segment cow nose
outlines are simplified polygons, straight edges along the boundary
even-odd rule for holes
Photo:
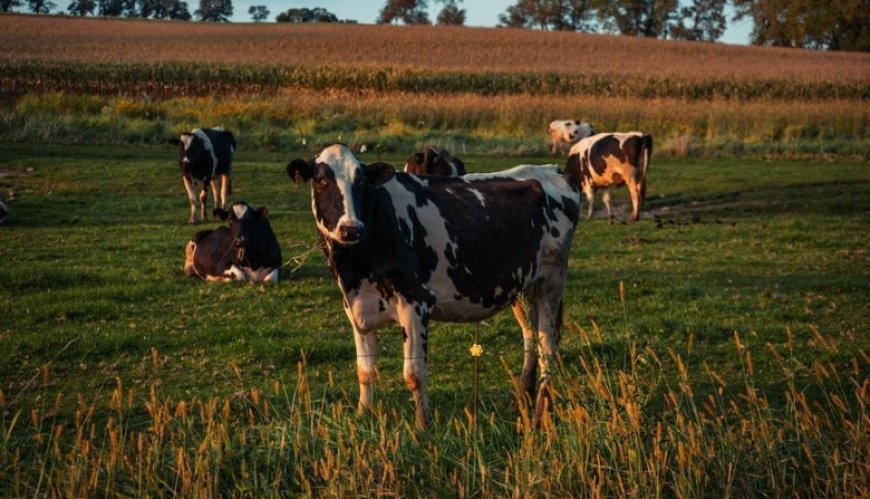
[[[355,242],[360,240],[363,238],[365,231],[363,224],[344,224],[339,227],[339,230],[342,240],[349,242]]]

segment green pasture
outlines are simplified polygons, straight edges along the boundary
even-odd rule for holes
[[[23,485],[28,496],[38,479],[15,480],[9,472],[15,448],[28,460],[28,415],[57,403],[54,419],[68,422],[84,403],[104,407],[119,384],[145,398],[152,388],[165,400],[206,401],[299,382],[297,367],[302,362],[311,391],[327,408],[333,404],[356,405],[355,347],[337,290],[319,250],[309,251],[315,240],[308,188],[294,186],[282,173],[288,160],[311,152],[240,152],[235,163],[232,199],[267,207],[287,265],[278,285],[237,283],[211,284],[185,277],[181,271],[184,243],[198,230],[219,225],[212,221],[198,227],[187,226],[187,203],[171,146],[76,146],[0,143],[0,194],[12,209],[0,232],[0,385],[3,416],[0,483]],[[648,380],[650,412],[665,410],[655,386],[678,382],[677,352],[699,394],[714,389],[703,365],[725,378],[727,390],[743,390],[748,367],[737,351],[752,351],[751,384],[770,399],[773,411],[785,410],[785,381],[804,388],[810,398],[821,397],[811,379],[813,362],[822,362],[867,383],[870,342],[868,228],[870,220],[870,174],[865,162],[764,161],[739,159],[652,159],[646,204],[639,223],[624,224],[628,199],[624,189],[613,191],[619,220],[608,224],[599,199],[594,220],[581,222],[576,231],[565,292],[565,324],[561,345],[564,377],[580,373],[578,357],[597,359],[606,369],[634,371],[636,362],[663,362],[662,374]],[[436,414],[435,435],[448,434],[452,418],[463,418],[472,400],[472,324],[435,323],[429,341],[430,402]],[[521,369],[522,338],[510,312],[505,311],[479,325],[482,347],[480,382],[483,412],[509,429],[517,417],[509,373]],[[402,379],[401,332],[394,326],[381,330],[380,378],[375,399],[397,415],[399,426],[413,421],[413,408]],[[517,158],[464,156],[469,171],[492,171],[523,163],[553,163],[550,157]],[[407,155],[363,154],[363,161],[385,160],[401,167]],[[787,377],[773,350],[792,351]],[[232,484],[218,490],[242,495],[266,488],[234,489]],[[447,439],[443,455],[464,456]],[[499,457],[504,449],[494,442],[484,455]],[[290,481],[275,490],[306,492]],[[132,491],[180,490],[169,484]],[[133,403],[133,413],[145,418],[144,404]],[[39,475],[41,460],[22,467]],[[866,438],[857,448],[867,450]]]
[[[48,367],[51,391],[97,395],[114,387],[118,377],[127,385],[151,381],[141,372],[154,347],[162,357],[164,390],[176,397],[204,397],[229,393],[238,388],[231,364],[239,368],[245,384],[260,385],[290,375],[303,355],[314,380],[331,373],[339,387],[355,391],[354,347],[337,289],[319,251],[312,251],[296,271],[291,258],[304,255],[315,241],[308,191],[289,182],[282,171],[286,161],[301,154],[242,153],[236,161],[233,198],[268,208],[288,266],[279,285],[207,284],[182,276],[183,246],[199,227],[188,226],[186,200],[171,148],[54,146],[6,144],[0,166],[0,192],[11,201],[12,214],[1,228],[3,265],[0,269],[0,334],[7,359],[0,366],[3,391],[23,408],[32,403],[35,372]],[[622,363],[627,338],[660,351],[683,346],[694,335],[693,354],[726,372],[735,370],[728,356],[736,332],[748,345],[782,344],[791,328],[800,346],[813,339],[812,327],[843,341],[848,351],[868,347],[868,215],[870,180],[865,164],[727,160],[653,161],[643,219],[638,224],[606,223],[600,203],[594,220],[581,222],[576,232],[565,296],[566,321],[591,330],[593,321],[607,340],[599,346],[602,361]],[[430,344],[431,395],[441,411],[461,411],[468,401],[471,324],[435,324]],[[484,393],[497,399],[510,396],[498,357],[519,368],[522,341],[509,311],[482,324]],[[382,330],[382,389],[386,398],[405,403],[398,329]],[[468,157],[471,171],[492,171],[524,162],[545,163],[554,159]],[[566,353],[578,347],[578,338],[567,328],[562,346]],[[613,202],[623,218],[628,196],[618,189]],[[401,166],[405,157],[380,157]],[[627,289],[624,303],[619,300],[619,282]]]

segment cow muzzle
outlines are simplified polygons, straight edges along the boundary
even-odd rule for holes
[[[342,244],[353,244],[357,243],[363,239],[365,235],[365,226],[361,223],[345,223],[338,226],[336,230],[337,241]]]

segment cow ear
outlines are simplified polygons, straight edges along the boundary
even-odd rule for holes
[[[227,220],[229,216],[229,212],[226,210],[219,208],[215,208],[213,211],[213,215],[223,221]]]
[[[384,162],[377,162],[370,165],[362,165],[367,182],[373,185],[380,185],[392,179],[395,174],[395,170],[393,166]]]
[[[313,162],[309,162],[301,159],[294,159],[289,162],[285,170],[289,178],[299,185],[312,178],[314,174],[314,166]]]
[[[269,211],[267,207],[264,206],[262,207],[257,208],[257,212],[261,217],[265,217],[268,216],[268,211]]]

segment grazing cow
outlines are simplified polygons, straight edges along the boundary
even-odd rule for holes
[[[596,132],[592,128],[590,124],[584,121],[576,120],[554,120],[549,125],[549,130],[551,141],[550,153],[555,154],[564,152],[566,146],[569,146],[581,139],[595,134]]]
[[[10,211],[7,205],[1,200],[0,201],[0,223],[3,223],[7,217]]]
[[[428,147],[424,150],[413,154],[407,161],[404,167],[404,172],[419,175],[433,175],[456,176],[465,175],[466,171],[464,163],[459,159],[452,156],[443,148]]]
[[[360,390],[359,411],[372,408],[378,349],[377,329],[386,322],[398,323],[403,332],[404,379],[416,402],[416,426],[423,429],[432,422],[426,393],[428,321],[478,322],[511,305],[522,292],[530,306],[530,318],[538,338],[525,338],[524,376],[532,379],[525,389],[536,405],[536,421],[549,403],[549,379],[557,352],[558,322],[570,247],[579,212],[579,172],[561,173],[556,165],[538,166],[523,165],[502,172],[466,175],[462,177],[418,176],[397,172],[387,164],[362,165],[344,145],[327,146],[313,161],[293,160],[287,166],[287,175],[298,183],[311,180],[312,210],[329,266],[343,295],[343,305],[354,332]],[[540,390],[534,395],[534,378],[538,360],[541,364]]]
[[[186,275],[199,277],[208,281],[245,280],[260,282],[277,282],[282,261],[279,244],[268,220],[266,208],[252,209],[246,202],[236,202],[228,212],[217,208],[217,215],[224,220],[229,219],[229,226],[197,233],[188,243],[185,250],[185,258],[184,271]]]
[[[195,182],[202,182],[202,188],[199,196],[201,219],[206,220],[205,205],[207,198],[207,187],[210,185],[214,199],[214,209],[225,209],[227,196],[231,191],[231,183],[232,163],[236,149],[236,142],[232,133],[221,128],[202,129],[197,128],[189,132],[182,133],[179,139],[171,139],[170,143],[179,147],[179,162],[190,205],[190,217],[188,223],[193,224],[199,223],[196,216],[196,197],[194,189]],[[220,197],[218,197],[217,182],[220,178]]]
[[[591,218],[593,210],[593,198],[594,190],[603,189],[602,198],[607,210],[608,218],[612,219],[609,188],[626,184],[629,191],[633,207],[629,221],[636,221],[645,198],[648,167],[653,144],[651,135],[640,132],[628,133],[602,133],[583,139],[572,147],[569,153],[567,168],[573,170],[579,169],[580,173],[581,186],[588,203],[587,219]]]

